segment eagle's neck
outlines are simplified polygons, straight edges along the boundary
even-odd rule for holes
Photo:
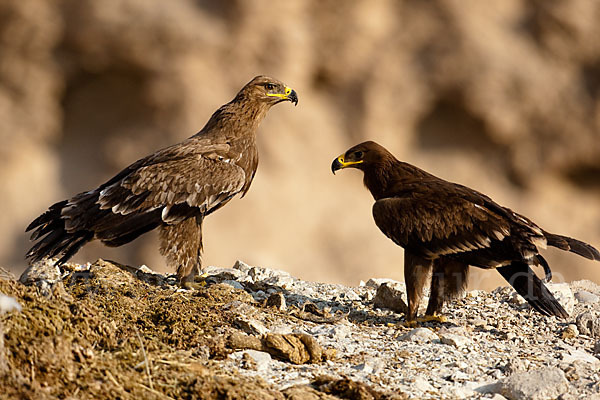
[[[428,179],[431,175],[424,171],[410,164],[402,162],[394,158],[383,160],[379,163],[371,165],[364,170],[364,184],[371,193],[375,200],[395,196],[399,190],[401,191],[403,185],[407,185],[424,179]]]
[[[238,95],[235,99],[219,108],[211,117],[205,126],[196,136],[211,135],[212,140],[226,143],[230,146],[231,162],[242,168],[245,172],[246,176],[246,180],[242,189],[242,194],[245,194],[249,188],[255,174],[258,164],[258,150],[256,144],[256,132],[260,123],[264,118],[270,106],[267,104],[242,98]]]
[[[235,141],[239,140],[246,141],[250,137],[254,139],[258,127],[266,115],[270,107],[270,105],[260,102],[237,98],[232,101],[222,106],[214,113],[204,127],[198,134],[205,132],[216,132],[216,134],[226,137],[230,141]]]
[[[363,182],[374,198],[376,200],[383,198],[388,190],[389,182],[391,182],[392,174],[393,169],[391,165],[384,164],[380,165],[371,165],[364,169],[364,177]]]

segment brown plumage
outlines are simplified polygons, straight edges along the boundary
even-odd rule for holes
[[[407,321],[415,320],[424,286],[432,273],[431,292],[426,315],[431,317],[442,308],[443,302],[460,294],[465,289],[469,265],[487,269],[494,268],[541,314],[568,317],[567,313],[532,270],[531,266],[543,266],[548,281],[551,276],[549,266],[538,250],[548,245],[578,254],[592,260],[600,260],[600,253],[592,246],[578,240],[544,231],[529,219],[505,207],[500,206],[487,196],[467,187],[440,179],[412,165],[400,161],[384,148],[376,143],[369,141],[353,147],[332,162],[332,172],[349,166],[364,171],[364,184],[374,197],[373,216],[376,224],[384,234],[405,250],[405,279],[407,288],[408,308]]]
[[[189,282],[201,270],[202,222],[204,217],[223,206],[238,194],[242,196],[248,191],[258,166],[258,154],[255,135],[259,124],[273,105],[285,101],[297,104],[297,93],[277,80],[264,76],[257,76],[242,88],[233,100],[219,108],[199,132],[185,141],[160,150],[135,162],[96,189],[81,193],[53,205],[27,227],[27,231],[34,230],[30,238],[37,241],[25,256],[32,262],[47,258],[58,257],[58,264],[64,263],[89,241],[96,239],[109,246],[120,246],[155,228],[160,228],[160,251],[167,259],[169,265],[175,268],[182,283]]]

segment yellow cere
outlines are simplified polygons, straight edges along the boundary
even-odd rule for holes
[[[340,155],[338,158],[338,162],[342,165],[342,168],[352,165],[361,163],[364,161],[362,160],[345,162],[344,155]]]
[[[292,90],[291,88],[287,87],[285,87],[285,91],[284,89],[285,94],[275,93],[267,93],[267,96],[280,98],[287,99],[290,94],[291,94]]]

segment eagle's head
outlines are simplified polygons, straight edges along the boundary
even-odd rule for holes
[[[296,91],[288,87],[282,82],[276,79],[261,75],[254,78],[241,89],[236,98],[244,99],[269,105],[273,105],[285,101],[289,101],[297,105],[298,99]]]
[[[334,159],[331,166],[331,169],[334,174],[337,170],[347,168],[356,168],[364,171],[368,167],[380,165],[388,159],[394,159],[388,151],[380,145],[372,141],[368,141],[359,144],[351,148],[344,153]]]

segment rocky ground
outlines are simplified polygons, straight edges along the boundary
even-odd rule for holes
[[[7,274],[0,274],[0,383],[5,398],[78,398],[342,399],[466,398],[519,399],[600,399],[600,286],[588,281],[551,285],[551,289],[572,316],[565,321],[536,314],[511,288],[501,287],[491,292],[471,291],[445,308],[447,323],[423,323],[417,328],[403,326],[404,284],[383,279],[372,279],[355,287],[301,281],[282,271],[250,266],[238,261],[232,268],[207,268],[206,285],[196,290],[178,289],[173,276],[157,274],[145,267],[135,268],[100,260],[90,265],[70,265],[62,272],[50,265],[37,265],[16,281]]]

